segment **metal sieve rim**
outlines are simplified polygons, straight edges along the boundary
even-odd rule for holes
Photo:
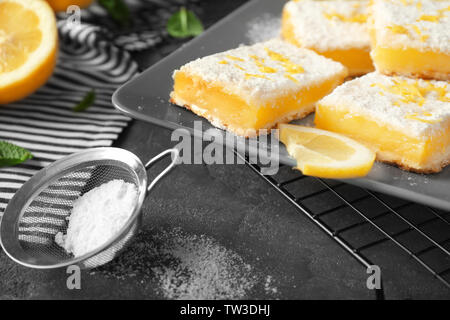
[[[135,222],[141,212],[141,208],[147,192],[147,172],[141,160],[134,154],[124,149],[108,147],[90,149],[73,154],[57,161],[38,172],[23,185],[10,201],[3,215],[0,219],[0,244],[7,256],[17,263],[27,267],[38,269],[48,269],[64,267],[76,264],[93,257],[107,249],[126,234]],[[71,259],[64,262],[52,264],[38,264],[34,263],[28,254],[24,254],[23,250],[19,243],[18,236],[18,223],[22,217],[27,206],[49,185],[56,180],[65,175],[80,168],[85,164],[89,162],[100,162],[109,160],[117,161],[122,164],[136,174],[138,185],[138,198],[132,214],[126,223],[117,234],[106,243],[100,247],[82,256]]]

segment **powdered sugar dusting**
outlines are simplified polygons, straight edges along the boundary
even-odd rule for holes
[[[296,2],[291,1],[286,4],[284,10],[288,13],[289,19],[282,23],[290,23],[293,27],[294,32],[296,39],[302,46],[324,52],[325,51],[340,49],[361,48],[369,48],[370,44],[370,40],[365,19],[368,13],[368,1],[348,1],[344,0],[330,1],[323,1],[304,0]]]
[[[450,1],[420,0],[374,0],[371,10],[372,14],[371,25],[375,32],[377,45],[384,47],[403,48],[413,48],[425,51],[430,50],[441,52],[448,54],[450,53]]]
[[[232,94],[236,94],[247,100],[260,105],[264,105],[271,99],[298,91],[305,87],[308,87],[339,76],[344,77],[347,73],[346,68],[339,63],[321,56],[310,50],[302,48],[298,48],[279,39],[274,39],[250,46],[244,46],[234,49],[195,60],[183,66],[180,70],[190,75],[197,76],[208,82],[218,83]],[[284,62],[270,56],[269,50],[288,59],[290,63],[303,70],[293,73],[289,73]],[[263,72],[258,61],[264,64]]]
[[[399,76],[391,77],[374,72],[347,82],[335,89],[332,93],[321,100],[318,104],[340,108],[349,109],[349,116],[357,114],[366,115],[381,123],[391,125],[412,136],[422,137],[426,135],[432,135],[450,126],[450,92],[447,81],[423,80],[417,80]],[[415,89],[420,89],[424,92],[423,102],[419,92],[416,93],[420,99],[410,99]],[[434,90],[425,90],[431,86]],[[408,89],[408,85],[414,86]]]

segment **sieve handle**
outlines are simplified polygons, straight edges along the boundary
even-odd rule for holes
[[[175,148],[171,149],[169,149],[159,154],[146,163],[145,167],[148,171],[151,167],[151,166],[166,156],[170,154],[172,155],[172,161],[170,165],[166,168],[154,179],[150,183],[147,188],[147,191],[150,191],[162,177],[168,173],[178,162],[180,157],[179,156],[179,150]]]

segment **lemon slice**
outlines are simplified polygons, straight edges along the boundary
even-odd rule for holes
[[[54,13],[50,6],[44,0],[0,0],[0,104],[5,104],[22,98],[30,94],[44,84],[51,75],[55,66],[58,46],[56,21]]]
[[[303,174],[308,175],[325,178],[335,178],[340,179],[360,177],[367,175],[373,165],[376,155],[375,153],[363,145],[345,136],[331,132],[314,128],[288,124],[281,124],[279,127],[279,138],[286,146],[288,153],[297,160],[297,167]]]

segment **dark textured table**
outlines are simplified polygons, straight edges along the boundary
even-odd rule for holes
[[[366,288],[367,271],[353,258],[270,187],[246,165],[180,165],[156,187],[144,204],[144,232],[149,233],[162,229],[180,228],[183,232],[208,236],[227,248],[236,252],[258,272],[271,276],[277,289],[277,299],[375,299],[375,293]],[[44,299],[77,298],[85,299],[100,298],[141,298],[158,299],[163,297],[154,287],[143,281],[137,270],[129,270],[138,275],[122,279],[106,276],[106,272],[83,272],[81,290],[67,290],[65,270],[39,271],[17,266],[0,251],[0,298],[31,298]],[[386,299],[450,298],[450,291],[414,261],[391,244],[387,242],[376,254],[379,261],[383,261],[383,275]],[[135,121],[124,132],[115,145],[129,150],[145,160],[174,145],[170,138],[170,131],[141,122]],[[227,1],[205,1],[199,17],[209,26],[245,1],[239,0]],[[143,69],[157,61],[180,45],[181,41],[174,41],[157,49],[134,55]],[[263,290],[255,290],[248,298],[274,298]]]

